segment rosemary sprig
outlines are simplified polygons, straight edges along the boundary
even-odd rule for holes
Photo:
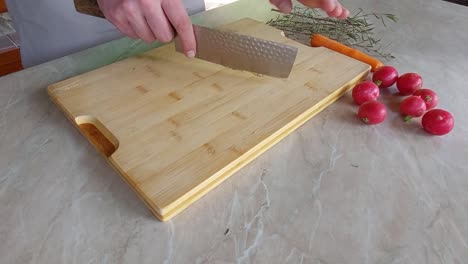
[[[291,13],[284,15],[280,15],[275,19],[270,20],[268,24],[281,30],[289,37],[293,38],[299,35],[308,37],[315,33],[321,34],[349,46],[366,52],[373,56],[382,57],[387,60],[395,57],[390,53],[384,52],[380,40],[375,38],[373,32],[375,26],[370,19],[375,19],[381,23],[384,27],[388,27],[386,22],[391,21],[396,23],[398,19],[395,15],[386,13],[366,13],[361,9],[354,15],[344,19],[336,19],[322,16],[317,10],[296,6]],[[272,9],[273,12],[281,12],[278,10]]]

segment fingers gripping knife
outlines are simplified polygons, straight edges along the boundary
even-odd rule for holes
[[[297,48],[279,43],[231,32],[217,30],[197,25],[193,25],[197,45],[196,58],[219,64],[237,70],[243,70],[275,77],[284,78],[288,77],[294,64],[297,54]],[[74,0],[75,6],[77,11],[83,13],[103,18],[104,16],[99,7],[96,0]],[[180,38],[176,36],[175,41],[176,52],[184,53]]]

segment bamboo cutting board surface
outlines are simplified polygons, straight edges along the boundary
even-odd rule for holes
[[[366,77],[371,67],[367,65],[324,48],[312,48],[298,43],[282,36],[280,31],[254,20],[244,19],[221,27],[234,31],[295,46],[299,49],[295,65],[288,79],[280,79],[231,69],[196,59],[187,59],[181,54],[175,52],[174,45],[170,44],[52,85],[47,89],[51,98],[86,137],[108,160],[160,220],[166,221],[187,207],[291,132],[352,88],[355,83]]]

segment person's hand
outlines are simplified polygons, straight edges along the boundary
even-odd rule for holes
[[[297,0],[301,3],[306,6],[313,8],[319,8],[327,12],[327,15],[331,17],[341,18],[341,19],[345,18],[349,16],[349,11],[345,8],[336,0]],[[270,2],[278,8],[281,12],[286,13],[290,13],[292,9],[292,0],[270,0]]]
[[[172,41],[176,33],[181,38],[186,56],[190,57],[194,57],[196,49],[196,42],[192,24],[184,7],[180,0],[97,0],[99,6],[105,17],[119,29],[124,34],[132,38],[139,38],[148,43],[155,41],[166,42]]]

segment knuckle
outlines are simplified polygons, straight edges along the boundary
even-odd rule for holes
[[[142,8],[146,9],[150,7],[150,6],[154,4],[155,1],[153,0],[140,0],[139,2]]]
[[[173,25],[177,32],[186,32],[190,30],[191,26],[191,24],[188,19],[180,18],[179,18],[174,21]]]
[[[120,28],[120,27],[124,27],[125,23],[125,18],[119,15],[114,15],[111,21],[114,25]]]
[[[148,31],[143,31],[138,34],[140,37],[140,39],[147,43],[150,43],[154,41],[155,39],[155,37],[152,33]]]
[[[128,14],[132,14],[136,12],[137,12],[137,7],[134,3],[133,1],[124,1],[121,3],[121,7],[122,11]]]
[[[169,42],[173,39],[172,36],[166,34],[164,35],[163,35],[157,38],[158,40],[159,41],[164,43],[168,43]]]
[[[126,19],[124,14],[125,14],[121,6],[114,6],[110,11],[108,15],[108,18],[113,22],[119,23],[119,24],[125,21]]]

